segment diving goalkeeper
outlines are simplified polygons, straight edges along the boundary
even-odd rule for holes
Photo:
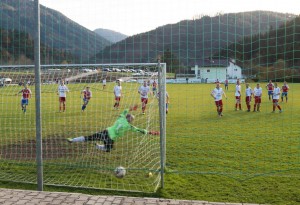
[[[98,141],[103,141],[105,145],[102,145],[96,144],[96,149],[98,149],[104,151],[109,152],[112,150],[114,143],[118,138],[123,137],[125,132],[130,131],[139,132],[143,134],[147,134],[158,135],[159,133],[160,132],[152,131],[154,132],[149,132],[145,129],[140,129],[130,124],[134,121],[134,116],[131,114],[129,114],[129,110],[131,111],[137,109],[137,105],[129,109],[125,109],[120,115],[113,125],[100,132],[95,133],[89,136],[82,136],[74,138],[67,138],[67,141],[71,143],[76,142]]]

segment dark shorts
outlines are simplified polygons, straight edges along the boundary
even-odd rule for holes
[[[59,97],[59,102],[65,102],[66,101],[66,97]]]
[[[117,101],[120,101],[121,99],[121,97],[115,97],[116,102]]]
[[[255,96],[255,104],[261,103],[261,97],[257,96]]]
[[[223,106],[222,100],[218,100],[220,101],[215,101],[215,105],[218,106],[216,107]]]
[[[95,134],[88,136],[85,137],[86,141],[103,141],[104,145],[106,149],[106,152],[110,152],[113,147],[114,141],[110,138],[107,130],[103,130],[103,131],[95,133]]]
[[[245,101],[247,103],[251,102],[251,96],[246,96]]]
[[[280,96],[285,97],[283,96],[287,97],[288,96],[288,92],[282,92],[282,95]]]
[[[28,105],[28,99],[22,99],[21,102],[22,105]]]
[[[148,102],[148,98],[141,98],[141,102],[145,104],[149,103]]]
[[[273,90],[268,90],[268,95],[273,95]]]
[[[90,99],[84,98],[83,97],[83,101],[85,104],[89,104],[88,103]]]

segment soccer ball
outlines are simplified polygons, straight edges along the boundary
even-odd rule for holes
[[[118,167],[114,170],[114,172],[116,177],[119,178],[123,178],[126,174],[126,169],[124,167],[120,166]]]

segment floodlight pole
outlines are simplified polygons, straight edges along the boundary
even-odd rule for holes
[[[35,29],[34,42],[34,51],[35,73],[35,93],[36,99],[35,97],[36,111],[36,151],[37,171],[37,190],[39,191],[43,191],[43,170],[42,149],[42,137],[41,116],[41,89],[40,84],[41,86],[40,67],[40,11],[39,0],[34,0],[34,5],[35,25],[36,31]]]

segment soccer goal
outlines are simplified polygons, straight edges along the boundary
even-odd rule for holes
[[[165,98],[160,96],[165,96],[165,63],[145,63],[143,64],[102,64],[46,65],[41,66],[41,102],[42,136],[43,180],[45,185],[51,185],[129,191],[153,192],[161,185],[165,154]],[[0,119],[1,128],[0,179],[11,181],[29,183],[36,183],[36,157],[35,106],[35,85],[34,66],[4,66],[0,68],[1,76],[12,79],[10,83],[0,87],[1,108]],[[67,141],[68,138],[72,139],[84,136],[90,136],[96,133],[106,130],[114,126],[114,135],[108,130],[109,136],[117,135],[110,150],[101,149],[108,141],[95,140],[87,141]],[[123,134],[120,128],[114,123],[123,116],[128,114],[135,116],[131,126]],[[119,178],[115,171],[117,167],[124,167],[127,173]],[[142,98],[148,97],[146,103]],[[141,89],[145,84],[146,88]]]

